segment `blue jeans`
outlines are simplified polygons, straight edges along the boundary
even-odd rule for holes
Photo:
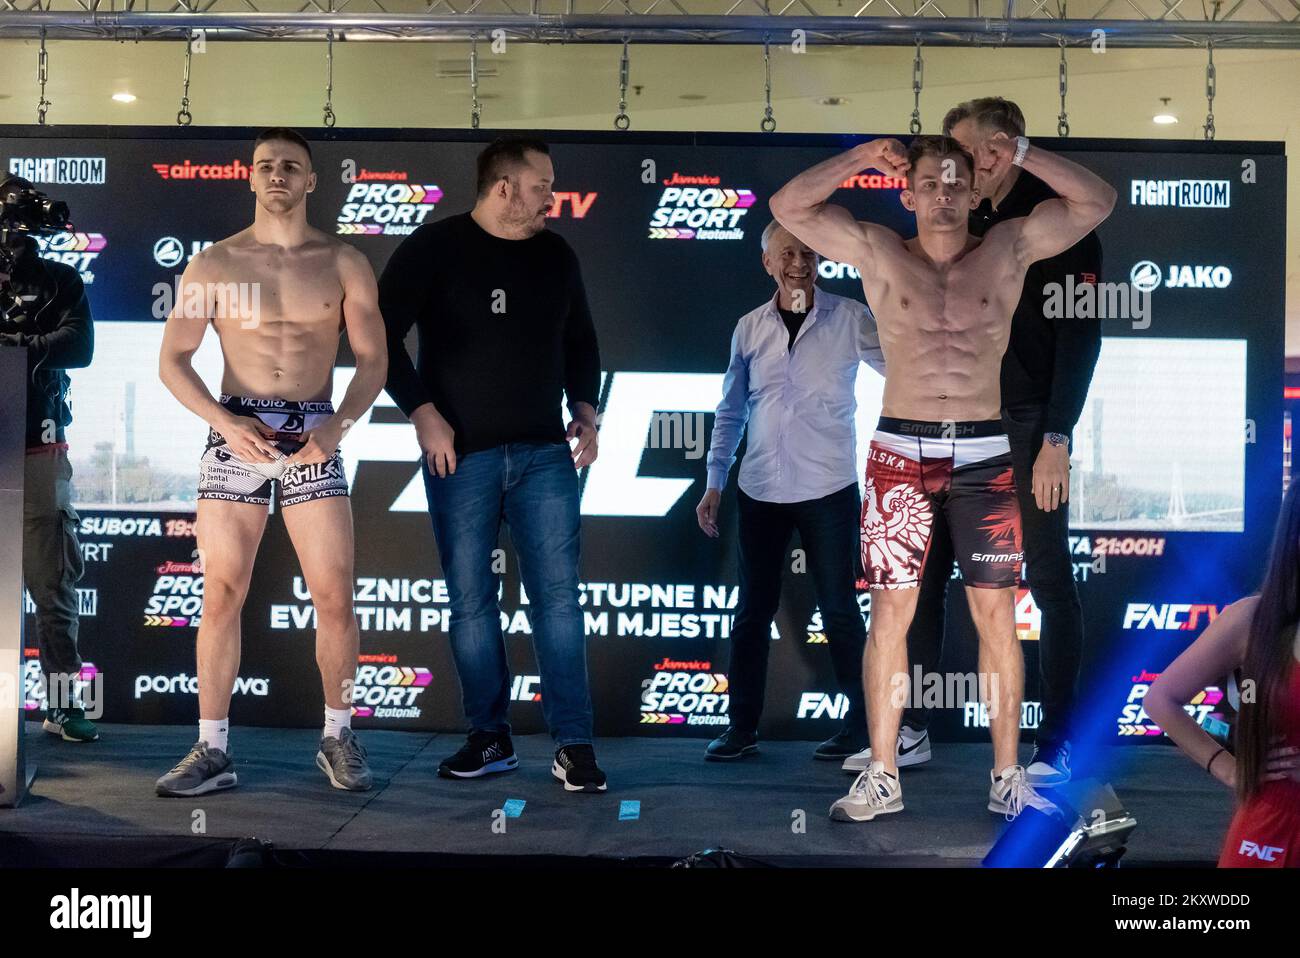
[[[507,719],[511,678],[501,627],[498,594],[500,579],[492,565],[502,519],[509,525],[529,606],[528,611],[542,686],[542,711],[556,746],[591,742],[593,721],[587,671],[584,623],[579,601],[578,576],[580,526],[578,480],[567,443],[512,443],[458,457],[455,473],[439,478],[422,463],[428,502],[450,600],[450,638],[470,730],[511,731]]]

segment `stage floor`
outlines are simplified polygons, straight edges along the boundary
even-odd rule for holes
[[[376,781],[371,792],[350,793],[332,789],[314,763],[318,731],[236,727],[231,738],[241,785],[230,791],[193,799],[158,799],[152,783],[178,760],[195,738],[193,728],[102,724],[99,743],[65,743],[28,722],[28,761],[38,767],[33,790],[18,809],[0,809],[0,866],[175,864],[222,864],[234,838],[257,836],[314,864],[346,863],[358,856],[383,856],[391,864],[417,864],[434,856],[586,857],[662,865],[706,848],[719,846],[778,865],[889,866],[978,864],[1006,823],[986,810],[990,748],[984,744],[935,744],[932,762],[903,772],[906,811],[863,825],[830,822],[826,811],[852,781],[837,764],[812,760],[813,742],[763,742],[760,756],[735,763],[703,762],[704,740],[645,738],[602,739],[596,743],[598,757],[611,782],[608,792],[599,795],[567,794],[550,774],[552,743],[542,736],[517,736],[518,771],[478,780],[452,781],[436,776],[437,762],[460,746],[460,735],[368,730],[362,733]],[[1231,813],[1233,796],[1170,747],[1114,747],[1110,782],[1138,823],[1124,865],[1213,865]],[[505,819],[505,834],[493,833],[494,811],[513,798],[525,802],[521,815]],[[639,817],[619,820],[623,802],[639,802]],[[798,810],[804,811],[805,831],[793,828]]]

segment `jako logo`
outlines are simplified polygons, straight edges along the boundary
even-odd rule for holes
[[[1150,628],[1173,631],[1178,630],[1192,631],[1202,625],[1201,616],[1206,615],[1205,624],[1214,621],[1220,611],[1218,607],[1212,604],[1168,604],[1154,605],[1143,603],[1129,603],[1126,609],[1123,628],[1140,630]],[[1180,618],[1186,614],[1186,619]]]
[[[131,929],[135,939],[148,938],[151,934],[151,895],[81,895],[78,888],[73,887],[68,895],[54,896],[51,900],[50,928],[58,930],[115,929]]]
[[[140,675],[136,677],[134,685],[134,697],[139,700],[143,694],[151,692],[161,694],[198,694],[198,676],[190,676],[183,673],[172,677]],[[234,695],[249,694],[262,697],[269,695],[269,678],[249,678],[240,676],[236,678],[233,691]]]
[[[841,720],[846,716],[849,705],[849,701],[844,694],[838,693],[833,696],[820,692],[805,692],[801,694],[796,716],[798,718],[826,718]]]
[[[1232,278],[1231,270],[1225,266],[1205,266],[1169,265],[1167,275],[1163,276],[1158,265],[1149,260],[1136,263],[1129,274],[1132,287],[1140,292],[1150,292],[1164,285],[1168,288],[1224,289],[1230,285]]]
[[[1250,840],[1242,840],[1238,854],[1247,857],[1269,862],[1276,861],[1278,855],[1286,850],[1282,847],[1265,845],[1261,846]]]

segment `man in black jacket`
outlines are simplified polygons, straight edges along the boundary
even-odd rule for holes
[[[1040,691],[1043,715],[1025,777],[1035,788],[1057,785],[1070,781],[1070,736],[1083,643],[1083,620],[1068,543],[1069,439],[1085,402],[1101,345],[1100,321],[1095,318],[1050,318],[1044,304],[1053,283],[1068,291],[1068,276],[1076,287],[1099,282],[1102,253],[1095,231],[1061,255],[1032,264],[1026,275],[1001,370],[1003,422],[1009,438],[1020,507],[1026,579],[1042,618],[1039,646]],[[997,222],[1027,215],[1038,203],[1057,195],[1040,180],[1020,167],[1000,161],[986,141],[1000,132],[1012,138],[1025,135],[1024,115],[1016,104],[997,96],[960,103],[946,114],[942,132],[958,140],[976,159],[976,185],[983,199],[970,216],[970,232],[981,237]],[[953,569],[952,544],[937,515],[915,615],[908,636],[909,658],[928,675],[938,671],[945,621],[945,591]],[[899,767],[929,760],[928,711],[915,704],[905,712],[897,746]],[[870,762],[869,749],[845,760],[844,770],[861,772]]]
[[[72,504],[70,466],[64,429],[72,420],[66,393],[70,382],[66,370],[89,366],[93,352],[93,326],[80,274],[73,267],[41,258],[35,240],[15,233],[8,239],[6,260],[12,260],[12,273],[0,272],[0,347],[27,347],[28,362],[23,561],[24,582],[36,607],[36,631],[47,696],[45,730],[70,741],[94,741],[99,733],[73,692],[82,664],[78,648],[79,611],[76,584],[84,571],[77,533],[79,518]],[[12,176],[0,184],[0,201],[31,184]]]

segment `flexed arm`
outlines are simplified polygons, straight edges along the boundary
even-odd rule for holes
[[[848,210],[826,201],[844,180],[864,169],[873,168],[891,176],[904,177],[909,167],[906,151],[898,140],[885,138],[863,143],[796,176],[772,197],[769,205],[774,217],[795,236],[823,256],[852,265],[865,275],[870,271],[874,241],[894,234],[888,228],[855,220]]]

